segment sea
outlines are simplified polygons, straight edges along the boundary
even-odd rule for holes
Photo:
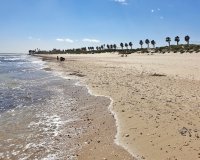
[[[31,159],[36,160],[77,159],[76,151],[82,147],[77,140],[87,127],[82,122],[82,118],[86,113],[86,109],[89,104],[84,103],[84,107],[82,101],[88,100],[89,94],[86,87],[76,85],[77,81],[70,78],[61,76],[61,74],[55,73],[49,68],[47,68],[46,63],[40,59],[29,55],[21,54],[0,54],[0,159],[4,160],[27,160]],[[80,105],[82,105],[82,109],[80,109]]]

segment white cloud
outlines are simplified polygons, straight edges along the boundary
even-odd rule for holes
[[[115,2],[125,5],[129,4],[127,2],[127,1],[128,0],[114,0]]]
[[[64,39],[57,38],[56,41],[63,42],[64,42]]]
[[[57,38],[56,41],[61,42],[74,43],[74,41],[70,39],[66,38],[68,39],[65,39]]]
[[[151,9],[151,11],[152,13],[156,12],[160,12],[162,10],[159,8],[155,9]]]
[[[90,39],[86,38],[81,41],[85,42],[96,43],[100,43],[100,40],[94,39]]]
[[[65,39],[65,42],[72,43],[74,43],[74,41],[70,39]]]

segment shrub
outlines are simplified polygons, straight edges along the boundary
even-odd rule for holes
[[[183,50],[181,50],[180,53],[182,54],[186,51]]]

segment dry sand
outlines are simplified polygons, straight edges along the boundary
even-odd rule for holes
[[[115,142],[126,149],[130,153],[139,159],[156,160],[196,160],[200,159],[200,74],[200,54],[156,54],[152,55],[142,54],[134,54],[127,57],[121,57],[116,54],[96,54],[92,55],[61,55],[66,58],[66,62],[57,62],[56,55],[44,55],[50,57],[54,57],[55,60],[48,63],[52,69],[62,72],[67,75],[78,75],[81,80],[87,84],[94,94],[109,96],[113,99],[112,111],[115,115],[117,127],[117,133]],[[88,150],[86,145],[80,153],[80,159],[103,159],[98,157],[98,152],[90,151],[93,146]],[[105,158],[110,155],[112,150],[116,147],[121,150],[117,154],[123,153],[124,159],[129,159],[130,157],[123,149],[112,144],[109,151],[105,149],[101,154],[105,155]],[[89,135],[104,138],[103,131],[97,136],[94,132]],[[111,118],[105,119],[105,121],[112,128]],[[94,157],[89,157],[92,152]],[[115,159],[112,156],[107,159]],[[85,76],[80,78],[81,74]],[[110,138],[114,138],[112,135]],[[105,145],[101,144],[101,147]]]

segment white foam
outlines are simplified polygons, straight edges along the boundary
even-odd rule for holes
[[[120,128],[119,123],[119,119],[116,113],[114,112],[112,108],[113,106],[114,101],[113,100],[110,96],[100,95],[98,94],[94,94],[90,89],[88,85],[82,82],[82,84],[79,80],[79,82],[75,83],[75,85],[80,86],[86,87],[89,94],[96,97],[105,97],[109,99],[110,99],[111,102],[108,108],[112,115],[114,116],[116,123],[115,123],[117,128],[117,132],[115,136],[115,141],[114,139],[115,144],[122,147],[126,150],[134,157],[136,157],[136,154],[135,154],[127,147],[121,144],[119,140],[120,135],[119,134]]]
[[[28,160],[30,156],[29,155],[22,158],[19,158],[19,160]]]
[[[4,58],[5,61],[9,61],[7,60],[12,61],[21,60],[21,57],[14,57],[16,58],[12,57],[14,58]]]
[[[17,151],[13,150],[13,152],[11,154],[15,156],[19,154],[20,152],[21,151]]]
[[[24,63],[29,63],[30,65],[30,63],[34,66],[34,70],[40,70],[45,68],[45,64],[48,62],[43,61],[39,58],[38,57],[26,56],[25,59],[29,61]],[[31,69],[27,69],[29,70],[24,70],[27,71],[31,71]]]
[[[52,72],[54,76],[57,76],[62,78],[65,79],[69,80],[70,79],[76,79],[71,76],[68,76],[62,72],[55,71],[57,72]]]
[[[64,123],[65,122],[60,120],[62,119],[58,116],[57,115],[49,116],[45,114],[43,114],[40,118],[39,122],[31,122],[28,126],[28,128],[33,128],[31,127],[38,128],[40,132],[41,131],[45,132],[45,134],[51,135],[55,137],[60,133],[60,128]]]
[[[5,153],[0,153],[0,158],[3,158],[4,154]]]
[[[46,157],[41,159],[42,160],[53,160],[58,159],[57,154],[50,154]]]
[[[42,148],[40,147],[45,148],[45,142],[41,143],[37,143],[39,144],[32,143],[29,143],[25,146],[23,151],[24,151],[31,148]]]

